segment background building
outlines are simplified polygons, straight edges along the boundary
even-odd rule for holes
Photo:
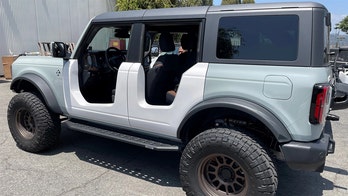
[[[0,3],[0,57],[8,55],[16,55],[28,52],[39,52],[38,42],[46,42],[59,41],[76,43],[85,27],[91,18],[101,13],[114,10],[116,0],[34,0],[30,1],[24,0],[1,0]],[[3,66],[0,58],[0,75],[3,75]]]

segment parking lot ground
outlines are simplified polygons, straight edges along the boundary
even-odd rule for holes
[[[27,195],[100,195],[155,196],[170,195],[177,196],[184,195],[180,183],[178,171],[180,156],[177,152],[157,152],[106,139],[68,130],[62,130],[60,144],[53,149],[39,154],[27,153],[17,148],[11,136],[7,123],[7,107],[11,97],[16,95],[9,90],[10,82],[0,78],[0,194],[5,196],[16,195],[20,196]],[[331,112],[340,116],[340,121],[332,123],[334,138],[336,142],[336,153],[329,155],[323,173],[296,171],[291,170],[283,163],[279,164],[278,171],[279,178],[278,195],[314,196],[319,195],[335,196],[340,195],[348,195],[348,109]]]

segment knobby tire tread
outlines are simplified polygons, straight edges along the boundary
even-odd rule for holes
[[[250,167],[248,169],[255,171],[255,176],[260,183],[252,193],[252,195],[273,195],[275,194],[278,182],[276,169],[270,157],[266,151],[261,145],[257,138],[252,135],[248,135],[244,133],[236,127],[232,129],[228,128],[214,128],[206,131],[200,134],[187,145],[183,153],[180,166],[180,173],[183,189],[187,195],[198,195],[191,189],[191,185],[187,174],[190,169],[190,163],[188,161],[200,151],[204,151],[205,148],[209,148],[209,146],[215,145],[220,143],[224,146],[227,146],[231,149],[236,149],[242,159],[249,159]]]
[[[43,102],[37,96],[29,92],[25,92],[15,95],[9,103],[8,114],[8,121],[10,130],[13,137],[16,142],[18,147],[26,151],[36,153],[50,148],[54,146],[58,143],[60,132],[60,124],[59,115],[53,113],[49,111]],[[14,125],[16,112],[22,108],[27,109],[35,119],[35,123],[37,126],[35,132],[35,136],[29,141],[25,141],[25,138],[21,137],[21,135]]]

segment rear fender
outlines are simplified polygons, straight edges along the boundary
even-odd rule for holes
[[[187,122],[189,122],[190,118],[197,114],[201,111],[208,109],[215,108],[228,108],[243,112],[248,114],[254,117],[264,124],[273,134],[279,143],[283,143],[291,141],[292,139],[285,126],[277,117],[265,108],[255,103],[245,100],[237,98],[213,98],[215,99],[210,99],[202,102],[194,107],[188,114],[182,122],[179,128],[178,136],[179,138],[185,133],[181,133],[181,131]]]

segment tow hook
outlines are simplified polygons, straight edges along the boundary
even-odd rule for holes
[[[326,118],[326,120],[335,121],[339,121],[339,119],[340,117],[336,115],[332,114],[328,114]]]

